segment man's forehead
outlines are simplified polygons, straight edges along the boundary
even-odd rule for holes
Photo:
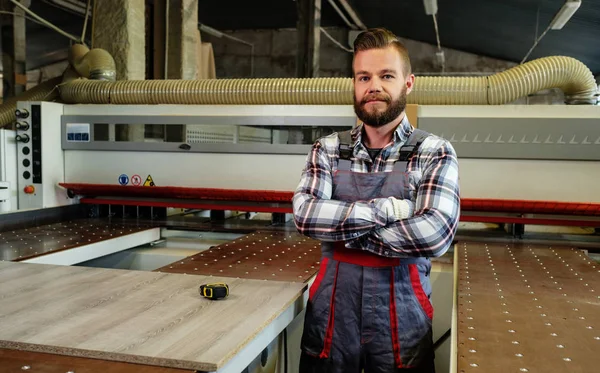
[[[356,74],[363,72],[374,74],[385,72],[397,71],[402,70],[402,60],[397,52],[391,48],[384,49],[375,49],[357,52],[353,60],[353,69]]]

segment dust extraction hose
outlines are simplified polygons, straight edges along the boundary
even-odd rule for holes
[[[94,49],[90,50],[86,46],[79,44],[75,44],[70,49],[68,58],[70,65],[62,76],[50,79],[38,85],[18,96],[9,98],[0,107],[0,128],[15,121],[15,115],[16,103],[19,101],[53,101],[59,97],[59,89],[56,88],[61,84],[66,84],[81,77],[101,80],[114,81],[116,77],[116,69],[114,60],[108,52],[102,49]]]
[[[153,80],[105,82],[99,81],[77,80],[60,87],[61,97],[66,103],[111,104],[294,104],[332,105],[353,103],[353,89],[351,78],[274,78],[268,79]],[[591,71],[579,61],[569,57],[556,56],[537,59],[495,75],[483,77],[417,77],[414,90],[408,97],[408,103],[450,105],[464,104],[479,105],[495,105],[508,103],[518,98],[549,88],[559,88],[563,90],[568,104],[595,104],[597,99],[597,87]]]
[[[71,50],[69,60],[79,76],[89,79],[78,79],[71,69],[59,87],[60,97],[65,103],[98,104],[246,104],[349,105],[353,103],[353,87],[351,78],[305,78],[168,80],[115,81],[116,72],[113,58],[105,51],[98,49],[88,50],[84,45],[74,45]],[[597,86],[592,73],[583,63],[570,57],[554,56],[534,60],[494,75],[483,77],[417,77],[414,89],[408,97],[408,103],[447,105],[497,105],[509,103],[519,98],[545,89],[560,88],[565,94],[566,104],[596,104],[598,97]],[[49,100],[56,98],[55,88],[61,78],[48,81],[0,106],[0,127],[13,122],[16,101]]]
[[[56,87],[62,82],[62,75],[48,80],[30,89],[18,96],[7,99],[0,107],[0,128],[15,121],[15,115],[16,105],[18,101],[52,101],[59,97],[59,92]]]

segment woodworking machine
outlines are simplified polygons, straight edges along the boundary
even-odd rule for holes
[[[356,122],[352,107],[343,105],[68,105],[53,103],[21,102],[19,107],[15,149],[13,143],[14,135],[6,130],[1,137],[2,179],[10,185],[11,209],[45,208],[77,203],[233,210],[276,212],[291,212],[290,198],[299,180],[306,156],[314,140],[335,131],[351,128]],[[587,105],[421,106],[409,105],[409,117],[414,125],[451,141],[459,157],[463,221],[584,225],[594,225],[589,218],[599,214],[600,195],[596,192],[600,170],[600,107]],[[16,172],[14,154],[16,148]]]
[[[319,265],[318,243],[299,236],[289,218],[291,198],[312,143],[321,136],[351,128],[357,124],[352,106],[338,105],[74,105],[46,102],[19,102],[16,130],[0,130],[0,259],[28,263],[132,269],[177,273],[234,276],[241,274],[256,279],[292,281],[311,285]],[[600,108],[596,106],[546,105],[463,106],[409,105],[407,112],[412,125],[451,141],[459,157],[461,197],[461,221],[521,226],[525,224],[586,227],[592,231],[600,226],[600,194],[597,187],[600,173]],[[282,350],[280,333],[287,329],[289,342],[298,347],[306,291],[232,359],[215,371],[272,371],[273,350]],[[456,305],[452,297],[457,269],[443,270],[443,257],[432,273],[434,292],[432,301],[439,312],[434,324],[434,337],[442,343],[445,333],[456,320]],[[220,241],[200,248],[168,250],[168,242],[175,242],[177,233],[195,241],[203,234],[224,234]],[[271,222],[216,226],[213,218],[222,210],[221,219],[242,212],[246,218],[257,213],[272,213]],[[251,259],[267,242],[285,254],[294,247],[294,261],[278,263],[274,257]],[[449,345],[438,353],[441,369],[447,369],[457,350]],[[122,267],[126,255],[146,255],[142,265]],[[205,220],[191,224],[181,217],[190,214]],[[273,259],[276,263],[261,268],[259,262]],[[290,365],[294,364],[294,354],[289,351]],[[237,251],[253,254],[237,257]],[[298,274],[285,269],[287,264]]]

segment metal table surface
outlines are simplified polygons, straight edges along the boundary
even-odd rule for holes
[[[521,244],[462,242],[457,245],[458,269],[458,298],[457,371],[461,373],[552,372],[588,373],[598,371],[600,362],[600,265],[589,258],[585,252],[574,248]]]
[[[321,256],[320,242],[301,235],[297,232],[257,231],[241,237],[231,242],[219,245],[202,252],[156,270],[162,272],[222,276],[227,277],[298,282],[306,282],[318,272]]]
[[[128,221],[120,219],[113,221],[106,219],[79,219],[77,220],[14,230],[0,232],[0,260],[9,261],[21,261],[46,254],[65,250],[84,245],[98,242],[119,237],[153,228],[152,224],[138,223],[134,220]]]

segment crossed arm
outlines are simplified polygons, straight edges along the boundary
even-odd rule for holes
[[[399,220],[394,213],[394,205],[391,198],[377,198],[367,201],[347,202],[332,200],[332,174],[330,157],[320,144],[316,143],[309,154],[300,183],[293,197],[294,221],[300,233],[322,241],[345,241],[348,248],[362,249],[379,255],[391,257],[420,256],[434,257],[443,255],[449,248],[455,235],[458,223],[460,204],[458,177],[458,164],[455,152],[449,143],[445,143],[419,160],[422,176],[417,192],[413,215]]]

